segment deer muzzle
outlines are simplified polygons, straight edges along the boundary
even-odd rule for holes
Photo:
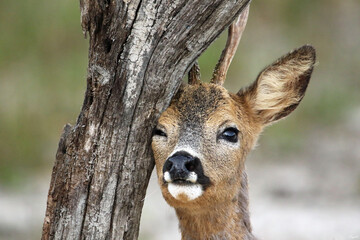
[[[183,185],[188,184],[199,184],[206,188],[210,183],[210,179],[206,176],[205,176],[203,168],[200,159],[184,151],[179,151],[181,152],[177,152],[167,159],[163,167],[163,176],[164,183],[183,184]]]

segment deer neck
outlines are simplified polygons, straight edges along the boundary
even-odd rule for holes
[[[188,209],[176,209],[176,213],[178,217],[180,228],[182,235],[182,240],[215,240],[219,239],[230,240],[250,240],[255,239],[251,233],[251,226],[249,218],[248,203],[248,197],[247,176],[244,171],[241,183],[241,187],[237,199],[221,205],[218,205],[211,209],[204,209],[200,211],[192,211]]]

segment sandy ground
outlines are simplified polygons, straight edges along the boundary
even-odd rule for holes
[[[251,218],[255,235],[260,239],[273,240],[341,240],[360,239],[360,110],[341,127],[330,134],[326,132],[315,132],[308,139],[303,152],[280,157],[287,160],[268,159],[264,160],[268,153],[257,150],[248,159],[247,169],[249,176]],[[26,240],[39,239],[45,208],[49,176],[28,181],[21,190],[16,191],[0,187],[0,239],[7,240]],[[139,240],[157,240],[180,239],[176,217],[173,210],[164,201],[153,175],[145,200]]]

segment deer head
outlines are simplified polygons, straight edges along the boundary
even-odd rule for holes
[[[200,83],[197,63],[189,72],[189,84],[181,86],[167,110],[162,113],[152,139],[152,146],[159,183],[165,200],[177,210],[178,216],[180,212],[199,212],[213,211],[220,206],[228,206],[235,202],[241,205],[239,197],[247,186],[244,182],[244,164],[246,156],[251,150],[264,127],[285,117],[296,108],[304,96],[315,62],[315,51],[313,47],[307,45],[297,49],[285,55],[264,69],[250,86],[242,89],[236,93],[229,93],[222,85],[226,77],[227,70],[234,55],[246,22],[248,11],[248,7],[229,28],[228,41],[217,65],[211,83]]]

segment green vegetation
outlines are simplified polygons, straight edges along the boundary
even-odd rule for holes
[[[53,163],[58,141],[63,127],[67,122],[74,123],[81,106],[86,85],[87,48],[88,44],[81,31],[79,5],[77,1],[66,0],[62,1],[25,0],[21,1],[0,1],[0,184],[5,185],[18,185],[28,176],[50,170]],[[359,23],[360,2],[355,0],[341,1],[328,0],[306,1],[302,0],[284,1],[253,1],[247,26],[237,54],[229,72],[226,87],[234,92],[253,81],[261,69],[288,51],[307,43],[314,45],[317,50],[319,63],[312,78],[309,89],[303,102],[293,116],[277,125],[270,128],[264,134],[264,141],[271,142],[268,147],[282,146],[278,149],[293,151],[301,148],[302,141],[308,134],[319,127],[329,129],[343,122],[347,112],[360,103],[360,69],[360,28],[354,23]],[[203,80],[208,80],[224,45],[226,32],[199,58]]]
[[[32,1],[8,1],[0,3],[0,29],[2,33],[0,39],[0,175],[0,184],[6,184],[19,185],[26,176],[45,168],[49,170],[53,163],[58,140],[64,124],[68,122],[74,122],[80,109],[84,93],[87,59],[87,40],[84,40],[79,23],[79,10],[78,3],[68,0],[56,2],[48,1],[37,1],[37,5]]]

